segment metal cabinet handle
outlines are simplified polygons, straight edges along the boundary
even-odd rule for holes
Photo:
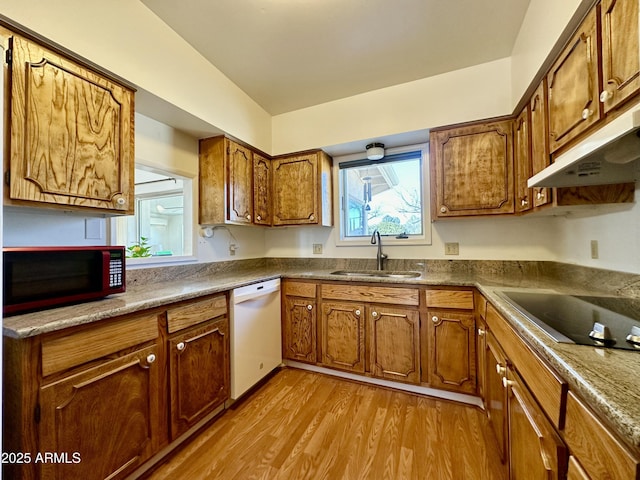
[[[440,319],[436,316],[432,316],[432,319],[431,317],[432,322],[437,323],[439,320]]]
[[[147,363],[150,364],[154,363],[156,359],[156,355],[154,354],[149,354],[146,358]]]
[[[480,328],[477,330],[478,336],[484,336],[485,334],[485,330]]]
[[[582,118],[583,120],[587,120],[587,119],[594,114],[593,110],[586,108],[582,111]]]
[[[257,215],[256,218],[258,221],[261,221],[262,219],[261,215]]]
[[[500,375],[505,375],[506,371],[506,367],[505,367],[498,363],[497,365],[496,363],[496,372]]]
[[[361,311],[358,309],[356,309],[354,313],[355,313],[356,316],[360,316],[361,315]]]
[[[125,205],[126,201],[124,197],[118,197],[116,201],[117,204],[121,206]]]
[[[507,377],[503,377],[502,379],[502,383],[504,388],[508,388],[509,386],[513,386],[513,385],[515,382],[511,380],[508,380]]]
[[[528,202],[529,203],[527,199],[525,198],[524,197],[521,201],[521,206],[524,207],[528,206]]]
[[[184,350],[186,346],[184,342],[181,342],[177,344],[176,347],[178,351],[182,351]]]
[[[309,218],[311,221],[315,221],[315,215],[313,214],[312,213],[309,217]]]
[[[251,220],[251,216],[252,215],[248,214],[246,215],[246,219],[250,221]]]
[[[313,307],[310,303],[308,306],[307,304],[307,308],[309,311],[313,309]]]
[[[441,206],[440,208],[440,212],[442,213],[446,213],[447,211],[447,207],[445,206]]]
[[[375,318],[378,317],[378,313],[375,311],[373,311],[371,315]]]

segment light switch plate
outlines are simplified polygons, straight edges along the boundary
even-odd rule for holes
[[[457,242],[446,242],[445,245],[445,255],[459,255],[459,243]]]
[[[323,245],[321,244],[313,244],[313,254],[322,254],[323,252]]]

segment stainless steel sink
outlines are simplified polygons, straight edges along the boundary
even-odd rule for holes
[[[416,278],[421,276],[421,272],[407,271],[396,271],[374,270],[338,270],[330,273],[333,275],[339,276],[368,277],[401,278]]]

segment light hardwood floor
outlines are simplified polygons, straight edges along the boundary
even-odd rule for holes
[[[249,398],[234,409],[230,409],[150,476],[152,480],[247,479],[329,479],[420,479],[494,479],[501,480],[505,477],[486,418],[479,409],[454,403],[386,389],[292,368],[285,368],[276,374]]]

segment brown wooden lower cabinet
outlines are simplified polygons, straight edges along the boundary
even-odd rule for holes
[[[66,456],[65,462],[41,462],[41,478],[60,479],[123,478],[152,456],[158,448],[160,405],[158,394],[160,390],[159,374],[162,367],[156,363],[158,347],[154,345],[105,362],[42,387],[40,393],[39,454],[48,452]]]
[[[385,305],[369,305],[369,338],[371,372],[378,377],[412,383],[420,383],[420,369],[419,312],[414,309]]]
[[[4,339],[3,414],[3,449],[7,452],[29,452],[30,463],[3,465],[3,477],[20,480],[45,478],[58,480],[81,479],[119,479],[140,473],[178,444],[174,440],[202,419],[214,417],[217,408],[223,409],[229,393],[229,329],[227,313],[227,298],[225,294],[178,304],[168,309],[157,308],[24,339]]]
[[[515,371],[508,369],[503,381],[508,393],[507,398],[509,449],[509,465],[510,479],[565,479],[567,459],[567,449],[558,434],[541,409],[523,381]]]
[[[585,478],[580,475],[595,479],[635,479],[640,478],[640,457],[633,452],[615,437],[590,409],[570,391],[567,398],[565,427],[563,433],[573,458],[570,470],[574,478]]]
[[[322,364],[327,366],[360,373],[365,373],[365,305],[357,302],[323,302],[322,307],[321,327],[322,345]]]
[[[229,376],[230,367],[229,362],[229,328],[227,317],[206,323],[172,336],[169,343],[170,401],[171,423],[171,440],[174,440],[205,417],[217,407],[221,406],[229,396],[230,381]]]
[[[485,336],[486,338],[484,354],[485,358],[485,401],[489,422],[497,440],[498,449],[502,460],[506,463],[508,450],[507,411],[507,400],[506,391],[502,384],[502,379],[506,371],[507,359],[502,349],[491,332],[486,332]]]
[[[317,362],[316,331],[316,304],[315,299],[287,296],[284,299],[283,324],[283,358],[298,361],[313,363]]]
[[[426,312],[429,320],[431,358],[430,367],[430,383],[431,387],[472,394],[476,394],[476,345],[475,322],[473,313],[433,309]]]

